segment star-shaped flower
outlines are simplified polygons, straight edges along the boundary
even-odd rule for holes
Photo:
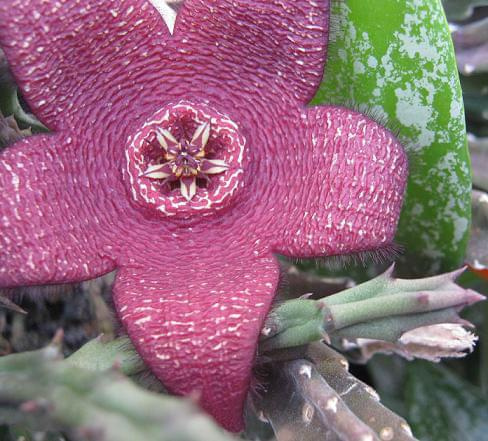
[[[274,254],[301,257],[338,255],[387,247],[393,240],[406,182],[407,162],[403,148],[391,133],[359,113],[335,106],[306,107],[322,79],[328,35],[328,0],[187,0],[179,13],[172,36],[155,8],[145,0],[108,0],[93,2],[74,0],[3,0],[0,4],[0,44],[7,54],[14,74],[33,112],[55,133],[30,137],[4,150],[0,156],[0,287],[75,282],[118,270],[113,292],[117,313],[142,357],[170,391],[180,394],[198,393],[201,405],[229,430],[241,430],[243,405],[249,386],[259,333],[279,283],[279,267]],[[206,123],[210,124],[204,157],[222,165],[221,173],[211,174],[182,196],[179,186],[146,175],[152,166],[171,161],[153,141],[154,134],[169,134],[179,141]],[[184,166],[182,175],[197,166]]]
[[[184,136],[178,141],[168,130],[161,130],[156,132],[155,138],[147,142],[154,147],[156,141],[156,148],[161,147],[164,152],[162,156],[166,162],[149,166],[143,176],[155,179],[161,179],[165,184],[170,184],[176,181],[180,181],[180,189],[181,193],[187,200],[191,200],[195,195],[197,191],[197,180],[198,178],[210,181],[208,175],[221,173],[227,170],[228,166],[223,160],[215,159],[205,159],[206,153],[205,148],[208,142],[211,128],[209,123],[203,123],[197,129],[191,138]]]

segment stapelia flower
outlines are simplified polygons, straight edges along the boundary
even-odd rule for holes
[[[201,403],[224,427],[235,431],[242,428],[242,411],[249,384],[259,333],[279,282],[279,267],[274,254],[301,257],[338,255],[387,247],[393,239],[405,189],[407,162],[403,149],[392,134],[361,114],[337,106],[307,107],[322,78],[326,54],[329,2],[324,0],[188,0],[179,12],[173,36],[151,3],[143,0],[78,1],[4,0],[0,4],[0,42],[12,66],[13,72],[31,108],[53,134],[29,137],[6,149],[0,156],[0,287],[80,281],[118,270],[113,292],[117,313],[142,357],[170,391],[179,394],[197,393]],[[181,143],[207,122],[210,128],[204,150],[199,157],[222,165],[220,172],[197,178],[193,194],[181,194],[181,175],[171,182],[145,176],[152,168],[169,162],[156,138],[166,132]]]

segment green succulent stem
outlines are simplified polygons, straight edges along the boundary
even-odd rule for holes
[[[107,343],[98,339],[88,344],[69,359],[63,360],[59,347],[55,343],[42,350],[0,357],[0,424],[21,427],[26,433],[40,431],[61,431],[73,439],[115,441],[132,441],[142,439],[162,441],[228,441],[235,439],[221,430],[190,401],[150,392],[138,386],[120,372],[137,373],[142,365],[126,338]]]
[[[423,313],[386,317],[368,322],[361,323],[346,327],[337,331],[334,335],[345,339],[363,338],[380,340],[392,342],[396,342],[402,335],[411,330],[434,324],[460,322],[457,308],[449,308],[437,311]]]
[[[464,289],[453,282],[465,269],[438,276],[421,279],[404,280],[392,278],[393,266],[383,274],[369,281],[328,297],[317,300],[301,299],[286,301],[272,310],[263,329],[260,347],[262,351],[267,351],[306,344],[329,337],[370,338],[395,342],[406,332],[420,327],[443,323],[458,323],[464,325],[470,325],[459,318],[458,311],[464,307],[484,299],[481,295],[471,290]]]
[[[136,375],[144,371],[146,367],[136,351],[128,337],[121,337],[115,340],[109,341],[105,341],[103,335],[90,341],[66,359],[66,363],[90,371],[100,371],[107,370],[115,366],[123,374],[130,376]]]

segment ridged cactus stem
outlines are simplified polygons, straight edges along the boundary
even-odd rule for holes
[[[33,430],[61,430],[74,440],[132,441],[145,439],[159,441],[229,441],[234,439],[221,430],[189,401],[150,392],[137,386],[120,372],[117,367],[133,373],[142,365],[134,360],[133,349],[123,340],[106,346],[110,356],[106,355],[101,342],[97,342],[68,360],[63,360],[59,348],[53,345],[38,351],[15,354],[0,358],[0,424],[20,424]],[[101,359],[96,362],[95,353]],[[115,359],[115,368],[111,364]]]
[[[470,324],[460,319],[458,312],[464,307],[483,300],[483,296],[474,291],[461,288],[454,281],[465,269],[438,276],[421,279],[405,280],[392,278],[392,267],[386,272],[372,280],[328,297],[318,300],[298,299],[287,301],[278,306],[271,312],[263,329],[260,347],[262,351],[267,351],[306,344],[319,340],[342,336],[350,338],[371,338],[394,342],[403,334],[413,329],[437,324],[454,323],[465,326]]]

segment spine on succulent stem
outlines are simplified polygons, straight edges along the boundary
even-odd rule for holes
[[[276,307],[269,315],[262,332],[260,349],[266,351],[287,347],[297,346],[330,337],[369,338],[393,342],[397,341],[403,334],[413,329],[436,324],[455,323],[464,326],[469,326],[468,322],[462,320],[457,313],[464,307],[483,300],[483,296],[471,290],[466,290],[453,282],[465,269],[438,276],[421,279],[405,280],[392,278],[393,266],[383,274],[369,281],[320,300],[297,299],[288,301]]]

